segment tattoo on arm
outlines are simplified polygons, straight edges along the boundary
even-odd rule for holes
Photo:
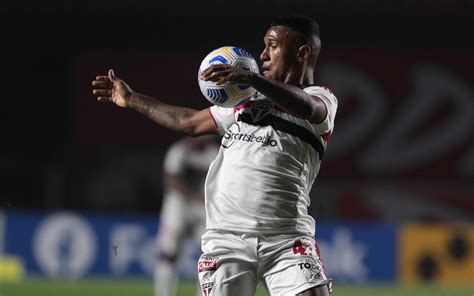
[[[193,109],[169,105],[148,96],[136,93],[131,96],[130,107],[135,110],[141,113],[160,125],[174,131],[183,132],[188,134],[192,131],[192,127],[185,124],[185,119],[189,119],[194,114],[199,111]]]

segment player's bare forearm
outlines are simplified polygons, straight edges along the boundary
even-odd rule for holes
[[[128,106],[133,109],[141,113],[160,125],[171,130],[184,133],[190,136],[196,136],[205,134],[209,134],[214,131],[212,127],[208,130],[207,126],[199,114],[200,111],[189,108],[170,105],[162,102],[151,97],[138,93],[133,92],[130,97]]]
[[[295,86],[278,81],[266,78],[255,73],[250,80],[252,85],[255,89],[269,98],[280,107],[297,116],[314,121],[319,122],[325,119],[327,110],[323,102],[314,98],[304,91]]]
[[[132,109],[141,113],[160,125],[171,130],[183,133],[192,137],[215,134],[215,128],[211,116],[207,110],[197,110],[189,108],[170,105],[148,96],[135,92],[130,95],[127,106]]]

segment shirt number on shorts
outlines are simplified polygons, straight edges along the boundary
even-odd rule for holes
[[[306,250],[301,241],[302,240],[296,239],[293,246],[293,252],[294,254],[307,255]]]

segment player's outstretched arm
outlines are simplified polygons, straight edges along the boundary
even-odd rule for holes
[[[108,75],[97,76],[92,82],[93,92],[99,102],[108,102],[113,103],[122,108],[130,108],[143,114],[160,125],[175,131],[181,132],[191,136],[196,136],[208,134],[215,134],[215,127],[211,116],[208,110],[198,110],[170,105],[148,96],[133,91],[125,81],[115,76],[113,70],[109,70]]]

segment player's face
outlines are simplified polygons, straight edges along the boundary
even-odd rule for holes
[[[260,58],[263,62],[262,69],[265,77],[284,82],[288,82],[289,77],[297,64],[297,47],[294,41],[295,39],[295,32],[284,26],[275,26],[269,28],[264,37],[265,47],[260,56]]]

